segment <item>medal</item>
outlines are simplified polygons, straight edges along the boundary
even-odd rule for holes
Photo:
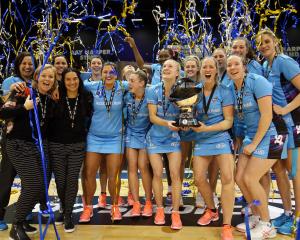
[[[203,119],[205,121],[209,120],[208,119],[208,115],[206,114],[204,114]]]
[[[236,86],[234,83],[235,92],[237,103],[237,109],[238,113],[237,114],[239,119],[242,120],[244,119],[243,108],[243,99],[245,83],[245,81],[244,79],[241,87],[240,94],[238,94],[238,91]]]
[[[107,99],[105,89],[105,82],[103,82],[102,90],[102,94],[104,98],[104,102],[108,115],[109,119],[110,117],[110,111],[113,101],[113,100],[115,93],[116,89],[115,88],[115,83],[114,85],[112,89],[112,90],[109,101]]]
[[[168,110],[170,104],[168,100],[168,103],[166,103],[167,101],[166,102],[165,90],[164,83],[162,80],[162,104],[164,116],[165,116]]]
[[[71,122],[71,128],[74,128],[74,121],[76,113],[78,101],[79,95],[79,93],[76,98],[75,104],[73,110],[71,110],[71,109],[68,97],[66,95],[66,100],[69,113],[69,115]]]
[[[40,126],[43,126],[45,121],[47,109],[47,96],[45,96],[45,100],[43,104],[42,101],[42,100],[40,96],[39,92],[37,92],[37,96],[38,96],[40,100],[39,105],[41,109],[42,120],[41,118],[40,122]]]
[[[144,100],[145,96],[145,94],[144,94],[139,103],[136,109],[135,100],[135,95],[133,95],[132,110],[132,124],[134,124],[136,118],[140,110]]]

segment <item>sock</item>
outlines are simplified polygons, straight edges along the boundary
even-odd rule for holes
[[[171,192],[172,192],[172,187],[170,186],[168,186],[168,193]]]
[[[284,214],[287,216],[292,216],[293,214],[293,212],[291,211],[286,211],[285,209]]]

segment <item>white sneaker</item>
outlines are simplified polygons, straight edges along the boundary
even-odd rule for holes
[[[200,193],[199,191],[196,196],[195,205],[197,208],[205,208],[205,203],[203,198],[201,194]]]
[[[259,216],[258,216],[253,215],[249,217],[249,225],[250,229],[254,229],[259,223]],[[236,226],[236,230],[240,232],[246,232],[246,225],[243,221],[243,223],[241,223]]]
[[[276,230],[269,222],[265,222],[259,221],[258,225],[254,228],[255,229],[250,230],[251,238],[251,240],[258,240],[274,238],[276,237]],[[245,233],[246,237],[248,236]]]
[[[218,208],[219,206],[219,201],[218,197],[216,193],[213,193],[213,198],[215,206],[215,208]]]

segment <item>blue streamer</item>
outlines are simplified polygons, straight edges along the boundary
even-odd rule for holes
[[[296,240],[300,240],[300,218],[299,216],[296,224],[297,228],[295,239]]]

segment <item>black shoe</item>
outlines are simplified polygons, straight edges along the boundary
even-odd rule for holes
[[[62,225],[64,222],[64,217],[63,213],[59,212],[55,219],[55,225]]]
[[[18,224],[13,224],[10,231],[9,238],[11,240],[31,240],[26,233],[23,227],[23,223],[16,223]]]
[[[37,228],[34,227],[30,225],[29,224],[27,221],[24,221],[23,224],[23,228],[27,234],[33,234],[37,233]]]
[[[71,215],[66,215],[64,219],[64,228],[65,232],[70,233],[74,231],[75,231],[75,227],[73,222],[72,217]]]

